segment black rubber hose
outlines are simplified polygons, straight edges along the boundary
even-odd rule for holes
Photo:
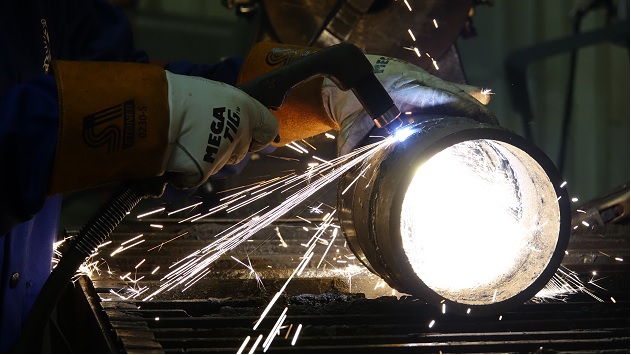
[[[56,267],[47,279],[33,306],[28,318],[22,328],[22,332],[13,347],[13,352],[20,353],[42,353],[42,341],[45,327],[53,311],[63,292],[80,266],[109,236],[126,215],[142,200],[147,197],[160,196],[166,184],[160,179],[125,183],[120,186],[90,219],[71,242],[68,249],[61,258]]]

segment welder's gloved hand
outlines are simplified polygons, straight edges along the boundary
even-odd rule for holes
[[[275,139],[278,129],[277,119],[262,104],[235,87],[202,78],[173,74],[158,66],[134,63],[75,62],[57,61],[53,66],[57,84],[60,106],[60,132],[51,180],[50,194],[76,190],[114,181],[146,178],[165,175],[172,184],[180,188],[192,188],[198,186],[223,166],[240,162],[248,151],[260,150]]]
[[[399,59],[374,55],[365,55],[373,65],[375,74],[402,113],[403,120],[406,112],[425,115],[439,115],[468,117],[484,122],[497,124],[497,120],[491,111],[485,106],[490,100],[490,95],[480,88],[468,85],[446,82],[428,73],[424,70],[412,64]],[[322,96],[325,109],[328,115],[341,127],[337,140],[339,155],[345,154],[353,150],[366,136],[375,125],[371,117],[367,115],[362,106],[351,91],[341,91],[330,79],[325,79],[322,88]]]
[[[176,187],[185,188],[197,187],[227,164],[237,164],[245,157],[246,153],[260,150],[273,141],[278,132],[278,122],[271,112],[263,105],[237,88],[226,84],[201,78],[174,74],[166,71],[168,81],[170,114],[169,141],[172,150],[166,166],[171,181]]]

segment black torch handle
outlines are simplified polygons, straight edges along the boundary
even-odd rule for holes
[[[274,109],[280,108],[291,89],[300,83],[319,76],[324,76],[330,79],[343,91],[352,90],[369,115],[381,126],[387,125],[398,117],[399,112],[390,96],[375,76],[372,65],[361,51],[354,45],[347,43],[343,43],[323,49],[306,56],[301,59],[271,71],[243,84],[240,88],[269,108]]]

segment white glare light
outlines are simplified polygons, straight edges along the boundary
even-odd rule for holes
[[[394,133],[394,137],[400,142],[402,142],[415,132],[410,126],[405,126],[407,127],[402,127],[395,131]]]
[[[559,214],[555,191],[543,169],[526,153],[510,144],[491,140],[473,140],[456,144],[436,154],[419,167],[406,192],[402,206],[400,224],[403,248],[413,270],[428,287],[440,295],[456,302],[475,305],[499,302],[514,296],[526,288],[543,272],[554,252],[559,231]]]

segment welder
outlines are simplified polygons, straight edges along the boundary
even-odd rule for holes
[[[181,189],[194,189],[219,171],[230,174],[249,152],[260,150],[280,136],[277,145],[333,129],[339,130],[338,149],[341,154],[351,151],[375,125],[351,92],[340,91],[329,79],[313,79],[294,89],[281,109],[273,112],[234,86],[243,61],[235,57],[212,65],[181,61],[168,63],[164,67],[148,64],[147,54],[134,48],[130,26],[123,12],[104,0],[6,1],[0,14],[0,304],[0,351],[6,352],[19,334],[21,326],[51,269],[52,245],[56,238],[62,194],[116,181],[166,176],[172,185]],[[413,65],[387,57],[367,56],[377,66],[375,73],[401,110],[457,116],[477,117],[482,121],[496,121],[492,113],[470,94],[478,89],[444,82]],[[273,68],[264,59],[268,53],[260,52],[249,55],[241,73],[241,81]]]

